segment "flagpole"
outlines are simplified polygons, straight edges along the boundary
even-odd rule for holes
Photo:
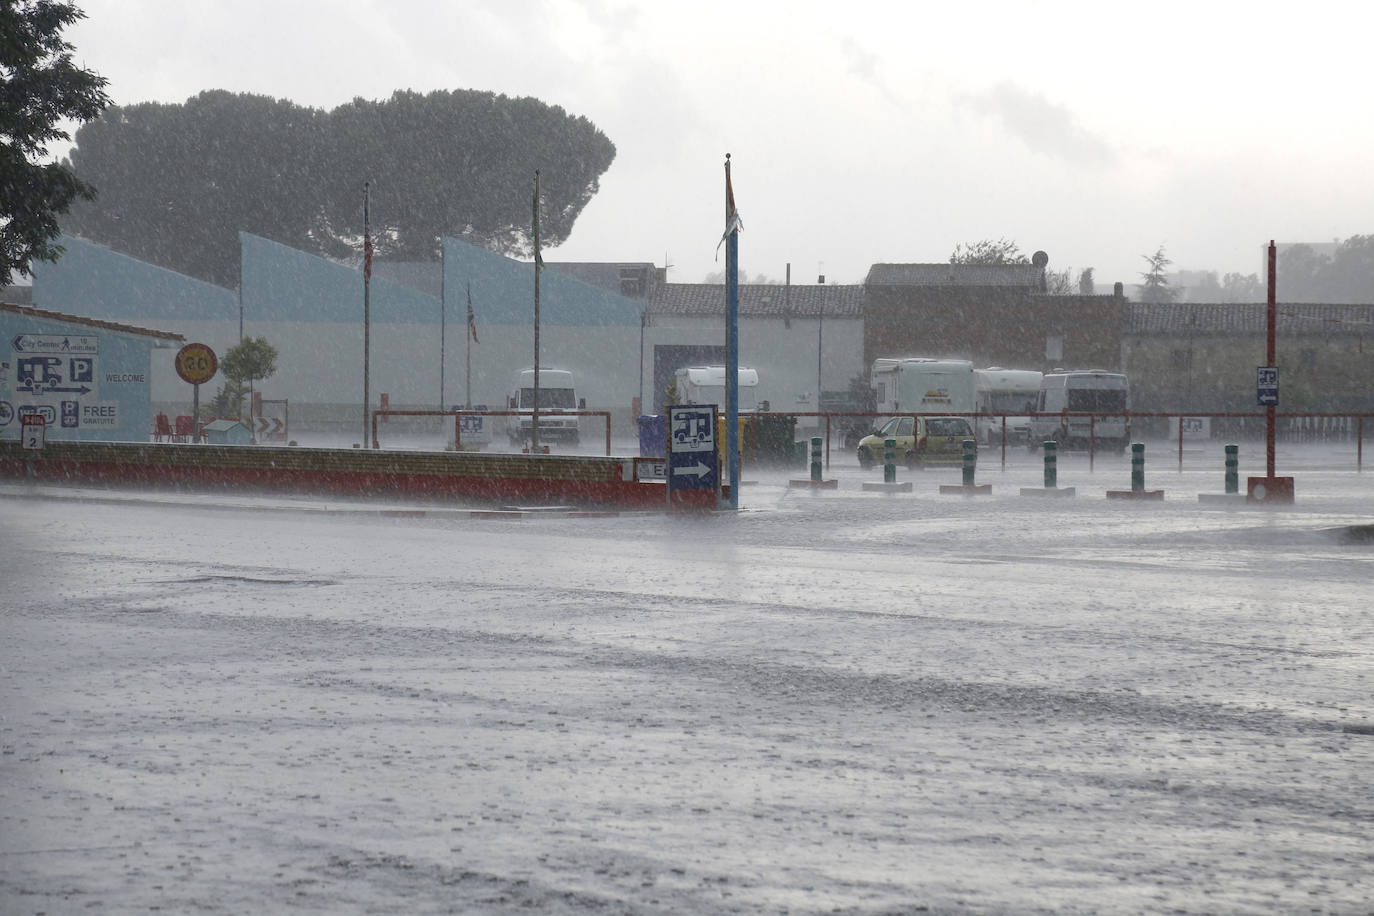
[[[542,266],[540,251],[539,224],[539,170],[534,171],[533,220],[532,228],[534,255],[534,346],[532,426],[531,431],[532,453],[539,454],[539,441],[538,426],[540,415],[540,274]]]
[[[727,428],[726,432],[729,467],[730,495],[729,504],[732,509],[739,508],[740,465],[738,416],[739,412],[738,393],[739,360],[738,343],[738,220],[732,191],[730,154],[727,152],[725,165],[726,183],[726,217],[727,341],[726,389],[727,393]]]
[[[371,448],[371,436],[369,411],[370,407],[370,283],[372,252],[372,244],[370,235],[369,204],[370,182],[364,181],[364,294],[363,300],[364,314],[363,408],[363,433],[362,448]]]
[[[467,281],[467,326],[465,335],[466,345],[465,409],[472,409],[471,386],[471,344],[475,328],[472,307],[470,281]]]
[[[441,348],[440,373],[439,410],[444,411],[445,384],[446,330],[446,287],[445,264],[445,248],[441,237]]]

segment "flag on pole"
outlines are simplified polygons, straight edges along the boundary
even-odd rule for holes
[[[733,234],[738,232],[743,228],[734,200],[729,159],[728,153],[725,167],[726,179],[726,226],[716,250],[716,258],[718,259],[721,245]]]
[[[470,287],[469,283],[467,290],[467,328],[473,342],[479,342],[475,322],[475,317],[472,305]]]
[[[364,279],[370,281],[372,269],[373,249],[373,244],[370,235],[370,231],[365,226],[364,245]]]

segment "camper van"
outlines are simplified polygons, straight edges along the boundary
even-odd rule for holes
[[[679,368],[675,373],[678,404],[716,404],[723,415],[727,408],[725,385],[726,371],[724,366],[699,366]],[[740,413],[752,413],[758,411],[757,391],[759,376],[756,369],[740,367],[738,371],[738,409]]]
[[[573,373],[563,369],[545,368],[541,366],[539,373],[539,438],[541,443],[559,441],[575,445],[580,441],[578,418],[572,411],[585,409],[585,399],[576,398]],[[508,437],[512,445],[519,447],[532,439],[534,398],[534,368],[526,368],[517,373],[514,387],[507,400],[508,409],[520,412],[518,417],[509,418]]]
[[[1124,451],[1130,440],[1129,418],[1120,415],[1129,410],[1129,386],[1127,376],[1102,370],[1075,370],[1046,373],[1042,378],[1036,404],[1036,415],[1031,418],[1031,435],[1028,445],[1034,451],[1044,441],[1053,440],[1061,447],[1088,447],[1090,436],[1097,447]],[[1088,416],[1092,414],[1118,414],[1114,416]],[[1082,416],[1062,416],[1066,413]]]
[[[975,412],[975,379],[972,362],[964,360],[944,360],[924,358],[879,358],[873,362],[870,383],[875,393],[876,410],[880,413],[933,414],[962,414]]]
[[[1030,433],[1030,413],[1034,412],[1043,375],[1040,371],[1007,369],[998,367],[975,370],[976,407],[977,413],[993,415],[977,417],[978,438],[990,445],[999,445],[1002,441],[1005,418],[1005,433],[1007,441],[1022,443],[1028,441]]]

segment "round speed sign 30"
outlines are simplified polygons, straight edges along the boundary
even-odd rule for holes
[[[198,385],[209,381],[217,372],[217,357],[209,346],[199,343],[190,343],[180,349],[175,358],[176,371],[181,379],[189,384]]]

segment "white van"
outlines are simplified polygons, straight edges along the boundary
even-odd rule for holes
[[[965,360],[947,360],[924,358],[879,358],[873,362],[870,383],[874,391],[877,412],[891,414],[972,414],[975,410],[975,380],[972,362]]]
[[[1126,375],[1099,370],[1073,370],[1047,373],[1043,376],[1037,398],[1035,415],[1031,417],[1029,446],[1033,451],[1044,441],[1053,440],[1061,447],[1088,447],[1090,435],[1097,447],[1123,451],[1130,442],[1129,418],[1119,415],[1129,411],[1129,383]],[[1094,414],[1116,414],[1116,416],[1088,416]],[[1082,416],[1064,416],[1065,412]]]
[[[1027,442],[1030,435],[1030,413],[1035,411],[1043,373],[1032,370],[1020,370],[991,367],[975,370],[976,409],[978,413],[994,415],[978,417],[976,427],[979,439],[990,445],[1000,445],[1003,436],[1004,420],[1006,437],[1009,442]]]
[[[541,443],[556,441],[578,444],[580,436],[578,417],[570,412],[586,408],[585,399],[579,399],[575,394],[573,372],[562,369],[541,367],[539,373],[539,438]],[[519,416],[510,419],[507,430],[511,444],[518,447],[532,438],[534,398],[534,368],[526,368],[517,373],[514,387],[507,400],[508,409],[519,411]]]
[[[722,416],[727,410],[725,386],[726,371],[724,366],[679,367],[675,373],[678,404],[716,404]],[[738,371],[738,409],[740,413],[752,413],[758,411],[757,389],[760,378],[756,369],[740,367]]]

